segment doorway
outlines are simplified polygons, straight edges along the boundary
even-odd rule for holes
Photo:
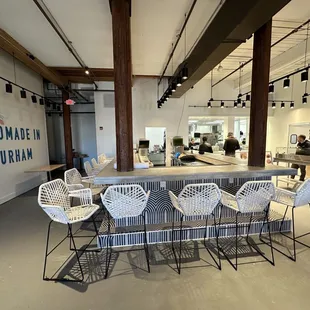
[[[164,127],[146,127],[145,130],[145,137],[150,141],[149,146],[149,158],[151,162],[152,162],[154,166],[165,166],[166,158],[166,128]]]

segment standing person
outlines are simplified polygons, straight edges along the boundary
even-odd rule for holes
[[[213,151],[212,146],[208,143],[207,142],[207,137],[203,137],[202,140],[203,141],[201,145],[200,143],[199,150],[199,154],[204,154],[205,152],[212,153],[213,153]]]
[[[225,156],[228,156],[235,157],[235,151],[240,149],[240,146],[238,141],[234,136],[232,132],[229,132],[226,140],[225,141],[223,148],[225,151]]]
[[[302,155],[309,156],[310,154],[310,142],[307,140],[305,135],[299,135],[297,139],[298,143],[297,146],[296,155]],[[306,176],[306,166],[304,165],[292,164],[291,167],[298,170],[300,167],[301,173],[299,181],[304,181]],[[294,177],[296,176],[291,176],[292,179],[296,178]]]

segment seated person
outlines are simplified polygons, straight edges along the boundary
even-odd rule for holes
[[[189,143],[189,148],[196,146],[195,145],[195,140],[196,139],[192,138]]]
[[[212,146],[208,143],[207,142],[207,137],[203,137],[202,141],[203,139],[203,141],[201,145],[199,147],[199,154],[204,154],[205,152],[209,153],[213,153],[213,151]]]

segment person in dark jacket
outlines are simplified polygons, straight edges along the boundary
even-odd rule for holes
[[[204,154],[205,152],[209,153],[213,153],[213,151],[212,146],[208,143],[207,142],[207,137],[203,137],[202,141],[203,140],[202,144],[200,144],[199,149],[199,154]]]
[[[235,157],[235,151],[240,149],[240,146],[238,141],[234,136],[232,132],[229,132],[226,140],[225,141],[223,148],[225,151],[225,156],[228,156]]]
[[[299,155],[310,156],[310,141],[307,140],[305,135],[299,135],[297,140],[298,140],[296,155]],[[300,178],[300,181],[304,181],[306,176],[306,166],[304,165],[292,164],[291,167],[298,170],[299,168],[301,172]],[[292,179],[296,178],[294,177],[296,176],[291,176]]]

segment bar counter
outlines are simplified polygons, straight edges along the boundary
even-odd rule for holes
[[[208,179],[243,178],[250,178],[279,176],[296,175],[296,169],[282,167],[274,165],[269,165],[265,167],[250,167],[242,160],[227,156],[210,154],[204,155],[194,155],[202,161],[211,162],[216,161],[218,165],[213,164],[204,166],[192,167],[184,166],[142,169],[138,169],[128,172],[119,172],[114,169],[114,161],[107,165],[95,178],[95,184],[121,184],[137,182],[151,182],[172,181],[187,180]]]
[[[147,226],[147,236],[149,244],[154,243],[171,242],[171,226],[173,214],[173,207],[169,195],[170,190],[177,196],[187,184],[208,183],[216,183],[220,188],[233,194],[235,194],[245,182],[257,180],[269,180],[274,176],[283,176],[297,174],[295,169],[287,168],[274,165],[270,165],[263,168],[247,166],[245,161],[231,157],[227,157],[222,155],[210,154],[200,155],[194,153],[195,159],[205,163],[205,165],[199,166],[182,166],[158,168],[139,169],[129,172],[119,172],[114,169],[114,161],[107,165],[95,178],[95,184],[106,184],[110,185],[119,184],[138,184],[142,186],[145,191],[150,191],[149,199],[145,210]],[[133,218],[128,219],[115,219],[113,226],[116,232],[115,239],[114,246],[126,246],[139,245],[143,244],[143,234],[138,232],[132,233],[121,233],[126,226],[126,231],[131,227],[141,225],[141,219]],[[192,216],[185,216],[187,234],[183,238],[185,239],[198,240],[203,238],[204,226],[205,225],[202,217]],[[224,228],[221,232],[222,236],[232,236],[232,222],[236,212],[223,206],[221,213],[223,218]],[[103,248],[107,245],[108,239],[106,228],[107,224],[103,223],[100,228],[100,232],[97,242],[99,247]],[[278,231],[281,220],[281,216],[274,212],[270,215],[272,232]],[[262,222],[259,218],[262,214],[257,214],[258,218],[255,225],[253,224],[251,230],[251,234],[259,234]],[[283,231],[290,231],[290,219],[285,219],[282,226]],[[215,233],[214,227],[208,225],[208,237],[213,238]],[[214,212],[218,220],[220,213],[220,205],[218,205]],[[248,223],[250,215],[244,214],[242,221]],[[241,234],[247,233],[243,230]],[[119,234],[116,231],[121,230]]]

